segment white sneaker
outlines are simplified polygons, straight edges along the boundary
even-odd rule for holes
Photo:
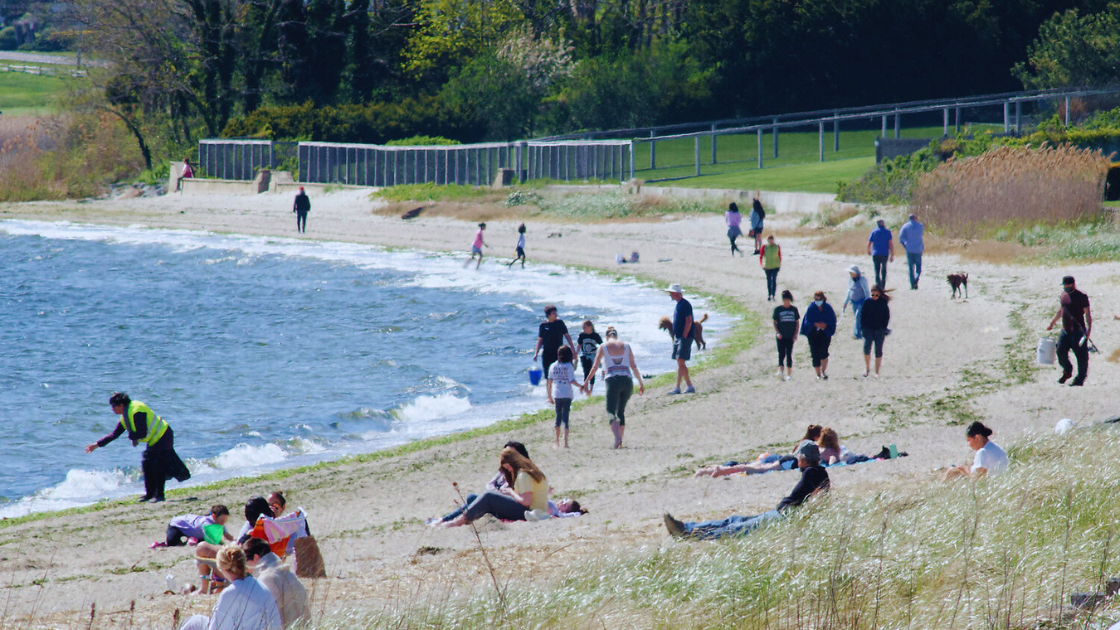
[[[782,379],[783,381],[787,381],[791,380],[791,376],[789,375],[785,375]]]

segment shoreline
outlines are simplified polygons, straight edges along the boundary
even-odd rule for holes
[[[725,340],[728,359],[708,364],[697,380],[697,396],[666,397],[663,386],[631,400],[626,448],[612,453],[600,404],[572,411],[572,449],[554,452],[544,419],[383,457],[315,470],[292,470],[281,480],[245,478],[154,506],[110,504],[88,513],[46,515],[33,521],[0,525],[0,546],[20,544],[19,554],[0,552],[0,570],[9,575],[10,618],[56,627],[88,614],[91,603],[109,617],[135,603],[134,621],[150,627],[169,625],[173,611],[203,612],[213,605],[212,597],[162,594],[164,575],[189,576],[194,566],[186,552],[148,550],[147,542],[160,536],[168,518],[219,501],[234,507],[250,495],[283,487],[291,505],[307,508],[331,577],[314,582],[313,610],[317,619],[351,611],[393,609],[487,589],[492,577],[469,531],[426,529],[423,518],[447,512],[457,498],[453,481],[466,491],[476,491],[492,474],[498,449],[507,439],[521,439],[560,496],[576,497],[592,512],[587,516],[529,525],[488,522],[480,525],[481,540],[499,578],[547,588],[576,564],[666,544],[661,512],[696,520],[734,513],[751,514],[771,509],[793,484],[791,477],[773,474],[717,481],[690,478],[700,465],[791,447],[809,422],[835,427],[852,451],[873,453],[892,442],[911,457],[830,471],[837,496],[861,496],[926,482],[933,469],[971,460],[959,422],[971,413],[994,427],[1001,444],[1051,429],[1058,418],[1095,419],[1100,409],[1120,406],[1119,367],[1095,356],[1086,388],[1057,388],[1052,371],[1031,369],[1033,337],[1052,316],[1058,278],[1069,272],[1090,295],[1100,323],[1093,337],[1102,350],[1120,346],[1120,333],[1106,315],[1120,310],[1120,264],[1006,267],[929,255],[921,291],[896,290],[882,381],[858,379],[863,363],[858,344],[849,338],[850,313],[834,341],[830,382],[814,382],[803,343],[796,348],[793,381],[776,382],[762,275],[754,258],[729,259],[721,216],[698,216],[642,223],[573,224],[530,219],[529,260],[623,272],[658,283],[681,282],[687,291],[718,295],[761,315]],[[262,200],[178,198],[119,202],[0,206],[3,216],[281,235],[294,233],[290,212],[280,207],[256,207]],[[369,201],[338,192],[314,201],[307,232],[315,237],[439,251],[462,251],[474,233],[471,223],[435,218],[407,222],[372,215]],[[802,299],[820,287],[839,305],[847,265],[868,263],[858,250],[842,256],[813,250],[809,239],[781,237],[784,254],[780,283]],[[939,274],[969,270],[974,284],[969,301],[950,300]],[[614,252],[640,250],[644,262],[632,269],[614,266]],[[797,227],[801,215],[777,213],[766,220],[780,232]],[[511,233],[516,221],[494,221],[487,235]],[[892,287],[905,283],[905,264],[891,264]],[[59,547],[68,550],[64,560],[51,557]],[[504,253],[505,241],[495,241],[494,252]]]

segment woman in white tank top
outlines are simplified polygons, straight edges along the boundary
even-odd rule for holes
[[[615,438],[614,449],[621,448],[625,425],[625,407],[633,391],[633,383],[631,373],[637,378],[639,386],[639,395],[644,395],[644,387],[639,370],[636,365],[629,344],[619,341],[617,337],[617,331],[612,327],[608,327],[605,334],[606,342],[599,347],[592,367],[580,390],[585,390],[601,363],[606,373],[606,406],[610,419],[610,425]]]

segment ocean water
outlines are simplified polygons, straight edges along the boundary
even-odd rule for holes
[[[530,386],[527,375],[544,304],[556,303],[574,338],[583,319],[593,319],[600,334],[611,324],[631,343],[643,375],[671,370],[669,336],[656,328],[658,317],[672,313],[673,303],[657,287],[554,266],[532,264],[523,271],[488,261],[481,270],[463,268],[463,257],[395,251],[355,244],[167,230],[8,220],[0,225],[0,517],[68,507],[141,491],[139,463],[142,446],[133,449],[125,436],[90,455],[82,447],[108,433],[117,422],[108,405],[108,394],[119,389],[146,403],[174,427],[177,450],[192,470],[192,484],[377,450],[421,438],[479,426],[546,406],[544,388]],[[704,332],[710,344],[731,322],[694,299],[694,310],[712,314]]]

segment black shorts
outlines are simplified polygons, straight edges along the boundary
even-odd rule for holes
[[[525,257],[525,253],[523,248],[521,247],[517,247],[516,250],[516,258],[523,258]]]
[[[691,357],[691,352],[693,341],[692,339],[687,339],[675,338],[673,344],[672,359],[688,361]]]

